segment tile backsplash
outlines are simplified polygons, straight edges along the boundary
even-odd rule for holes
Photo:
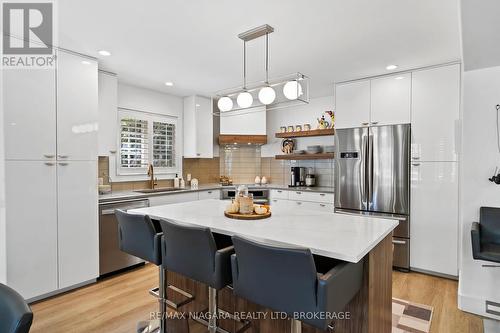
[[[277,160],[272,157],[261,157],[260,147],[254,146],[246,147],[229,147],[220,150],[220,158],[216,157],[209,159],[183,159],[183,176],[186,180],[187,173],[191,174],[193,178],[197,178],[200,184],[208,184],[219,183],[219,175],[225,175],[233,179],[234,184],[247,183],[253,183],[256,176],[265,176],[269,183],[280,185],[289,185],[290,166],[312,167],[316,176],[316,186],[333,187],[334,167],[334,160],[303,160],[299,161]],[[128,182],[113,182],[112,189],[116,191],[123,190],[135,190],[147,188],[149,186],[147,181],[132,181]],[[103,178],[104,184],[109,184],[109,158],[106,156],[99,156],[98,161],[98,176]],[[173,180],[158,180],[158,187],[169,187],[173,186]]]

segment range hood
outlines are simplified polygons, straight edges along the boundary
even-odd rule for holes
[[[219,134],[219,145],[223,146],[228,145],[240,146],[243,145],[263,145],[267,143],[267,135],[249,135],[227,134]]]

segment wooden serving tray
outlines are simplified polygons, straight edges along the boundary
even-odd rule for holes
[[[258,214],[254,213],[252,214],[248,214],[232,213],[224,212],[224,215],[229,218],[235,219],[246,220],[256,220],[268,218],[271,216],[271,212],[269,211],[265,214]]]

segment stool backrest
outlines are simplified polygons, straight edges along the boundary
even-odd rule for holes
[[[481,243],[489,243],[500,244],[500,208],[490,207],[480,207],[480,215],[481,237]]]
[[[116,210],[115,213],[118,223],[119,239],[119,247],[122,251],[142,259],[158,265],[161,263],[161,233],[157,232],[152,221],[149,216],[130,214],[122,210]]]
[[[11,288],[0,283],[0,332],[11,333],[28,333],[32,324],[33,316],[32,311],[21,295],[19,294]]]
[[[298,312],[302,309],[315,309],[317,305],[316,289],[317,283],[317,274],[313,257],[309,249],[301,248],[276,247],[263,244],[240,237],[234,235],[233,242],[236,254],[232,256],[233,285],[235,293],[253,302],[277,311],[283,311],[289,313]]]
[[[159,220],[163,231],[162,254],[162,260],[163,264],[168,271],[173,271],[200,282],[205,283],[213,280],[215,272],[215,256],[217,248],[214,238],[209,228],[182,224],[167,220]]]

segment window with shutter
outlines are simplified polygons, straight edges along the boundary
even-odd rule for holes
[[[176,144],[176,119],[172,117],[164,116],[125,109],[119,109],[119,142],[120,152],[117,158],[117,175],[139,175],[146,174],[148,166],[151,163],[155,168],[155,174],[178,173],[177,167]]]

